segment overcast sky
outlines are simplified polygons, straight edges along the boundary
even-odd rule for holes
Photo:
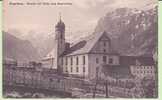
[[[157,3],[157,0],[4,0],[4,30],[12,29],[16,29],[22,32],[22,33],[26,33],[32,30],[36,31],[37,32],[45,32],[50,33],[54,32],[56,22],[59,20],[59,12],[61,12],[62,18],[62,19],[65,23],[67,28],[67,32],[69,31],[73,32],[85,30],[93,30],[97,23],[98,19],[105,15],[107,13],[106,12],[110,11],[115,8],[124,7],[140,8],[140,9],[151,3]],[[58,2],[56,1],[63,2],[69,2],[73,4],[70,7],[69,5],[63,6],[19,6],[11,5],[7,4],[11,1],[14,2],[16,1],[21,2],[44,2],[42,1],[49,2]]]

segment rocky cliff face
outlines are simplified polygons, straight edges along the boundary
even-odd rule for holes
[[[114,48],[118,50],[121,54],[132,55],[151,55],[156,51],[157,43],[158,28],[157,15],[157,6],[155,7],[150,9],[144,10],[133,9],[127,8],[119,8],[111,12],[107,13],[104,17],[100,19],[97,26],[96,25],[95,33],[99,33],[103,31],[106,31],[111,37]]]
[[[38,60],[40,58],[38,53],[36,49],[33,46],[28,40],[22,40],[18,38],[17,38],[9,33],[3,32],[3,56],[4,60],[6,58],[11,58],[15,60],[25,62],[23,61],[27,62],[26,61]]]

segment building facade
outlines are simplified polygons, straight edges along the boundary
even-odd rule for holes
[[[114,51],[113,50],[111,46],[111,41],[109,37],[108,37],[106,32],[102,32],[104,33],[99,33],[98,35],[91,37],[91,39],[84,40],[80,41],[79,42],[75,44],[66,51],[65,52],[60,58],[61,58],[60,62],[63,69],[63,73],[65,73],[73,75],[81,76],[85,77],[94,78],[96,77],[96,69],[99,67],[103,67],[101,66],[106,64],[113,65],[119,65],[119,55]]]

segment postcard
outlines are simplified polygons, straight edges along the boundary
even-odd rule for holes
[[[159,97],[158,56],[158,0],[3,0],[2,10],[3,17],[2,22],[2,45],[3,65],[2,76],[3,88],[2,93],[3,98],[73,98],[147,98],[153,98],[155,99]]]

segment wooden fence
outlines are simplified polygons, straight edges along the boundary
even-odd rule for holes
[[[42,89],[46,89],[50,90],[66,92],[71,93],[73,88],[79,88],[84,90],[88,93],[93,93],[94,89],[94,84],[91,84],[86,82],[82,79],[81,79],[66,77],[61,76],[55,73],[53,73],[46,71],[39,71],[32,68],[18,67],[5,67],[3,73],[3,79],[4,85],[12,85],[17,86],[21,85],[26,87]],[[122,88],[113,86],[109,86],[108,89],[108,93],[110,96],[117,97],[131,98],[135,95],[133,91],[130,89]],[[96,93],[105,94],[105,86],[101,84],[100,84],[97,86]]]

